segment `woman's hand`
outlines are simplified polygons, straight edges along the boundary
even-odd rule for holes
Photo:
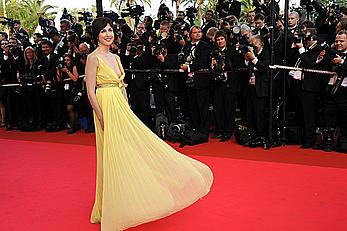
[[[96,117],[98,118],[98,119],[100,123],[102,130],[104,130],[104,123],[103,114],[102,113]]]

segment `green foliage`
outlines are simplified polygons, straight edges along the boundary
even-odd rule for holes
[[[239,0],[241,3],[241,13],[242,11],[240,21],[244,22],[248,19],[247,18],[248,13],[256,9],[255,8],[253,5],[253,1],[251,0]]]
[[[39,14],[47,18],[52,18],[56,12],[49,13],[47,12],[53,10],[56,6],[49,5],[45,5],[44,2],[46,0],[8,0],[6,3],[6,9],[7,17],[15,19],[19,19],[21,22],[21,26],[27,30],[30,36],[33,34],[38,24]]]

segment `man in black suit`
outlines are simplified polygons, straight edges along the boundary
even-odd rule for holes
[[[222,18],[228,16],[233,15],[237,18],[241,17],[240,16],[241,10],[241,3],[235,0],[218,0],[216,7],[216,10],[219,14],[219,18]]]
[[[340,147],[336,147],[333,139],[334,133],[334,128],[337,126],[341,128],[341,136],[339,140],[347,140],[347,31],[343,30],[338,32],[335,39],[334,48],[334,55],[329,55],[326,51],[325,56],[329,65],[327,67],[332,67],[332,70],[338,72],[338,77],[334,76],[330,78],[327,84],[327,89],[328,93],[323,103],[323,109],[325,128],[323,134],[323,141],[322,150],[330,152],[337,148],[343,148],[346,152],[346,147],[341,147],[341,143],[337,142]]]
[[[207,10],[205,14],[205,20],[201,28],[202,36],[202,40],[206,42],[208,42],[208,38],[206,36],[208,29],[212,27],[217,27],[216,21],[213,18],[214,14],[212,10]]]
[[[158,73],[153,79],[152,83],[155,103],[156,107],[156,113],[160,113],[167,112],[169,117],[170,121],[176,121],[177,117],[175,97],[178,92],[178,85],[177,74],[169,73]],[[168,54],[167,49],[164,43],[157,44],[153,49],[153,54],[157,60],[155,67],[155,69],[178,69],[179,66],[176,54]]]
[[[300,122],[303,124],[304,130],[304,139],[301,148],[311,148],[313,144],[315,136],[316,125],[317,101],[318,93],[320,92],[321,84],[321,77],[309,72],[303,73],[300,71],[290,71],[289,73],[293,80],[293,87],[298,105],[296,112],[297,116],[295,116],[301,120]],[[317,40],[317,34],[315,28],[308,28],[305,35],[305,41],[298,40],[295,44],[298,49],[300,56],[297,62],[297,66],[310,69],[319,69],[319,65],[316,61],[318,56],[323,49],[318,45]]]
[[[128,88],[129,92],[128,91],[129,97],[129,102],[133,111],[140,120],[150,128],[153,128],[150,103],[150,85],[148,77],[148,73],[132,73],[130,78],[128,78],[127,83],[129,84]],[[153,69],[156,61],[155,57],[149,51],[135,57],[130,65],[130,68],[135,69]]]
[[[46,111],[47,115],[47,124],[46,131],[50,132],[59,131],[64,128],[64,122],[63,124],[64,119],[62,91],[63,91],[61,81],[62,81],[57,75],[57,71],[58,57],[53,51],[53,44],[49,41],[45,40],[41,42],[42,48],[42,52],[43,56],[42,59],[43,71],[44,79],[46,83],[45,88],[45,96],[48,111]]]
[[[197,26],[192,26],[189,33],[190,37],[190,41],[183,47],[183,51],[186,55],[185,63],[181,65],[181,69],[188,72],[187,81],[187,92],[189,104],[190,113],[192,121],[193,127],[199,131],[207,135],[209,132],[209,97],[210,75],[203,73],[194,73],[197,71],[204,69],[209,69],[211,63],[210,54],[211,56],[210,46],[205,42],[200,40],[202,36],[201,29]]]
[[[235,116],[235,111],[237,100],[238,95],[236,94],[240,92],[240,81],[239,76],[234,73],[226,72],[232,68],[231,58],[233,49],[227,46],[227,42],[228,38],[227,34],[223,31],[217,31],[215,35],[215,40],[219,50],[214,51],[212,57],[212,70],[214,77],[214,89],[213,106],[215,118],[216,126],[216,134],[211,138],[220,138],[220,142],[224,142],[230,139],[232,135],[234,130]]]
[[[245,61],[249,68],[249,76],[247,91],[247,123],[249,131],[254,134],[255,139],[248,142],[249,147],[253,147],[264,146],[266,143],[266,124],[267,117],[266,112],[266,108],[268,97],[268,93],[269,89],[268,82],[269,81],[267,72],[270,59],[270,55],[268,50],[264,48],[263,38],[259,35],[255,35],[251,37],[249,44],[250,44],[249,51],[245,53]]]

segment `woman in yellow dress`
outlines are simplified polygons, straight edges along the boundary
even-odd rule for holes
[[[122,230],[167,216],[190,205],[208,193],[213,182],[213,174],[207,166],[178,152],[159,138],[137,118],[128,105],[125,92],[126,85],[123,81],[124,73],[119,57],[108,50],[114,39],[114,35],[111,20],[107,18],[96,18],[92,25],[93,36],[99,44],[96,50],[88,56],[86,68],[86,80],[88,96],[94,111],[97,157],[96,193],[91,218],[91,223],[101,223],[101,231],[115,231]]]

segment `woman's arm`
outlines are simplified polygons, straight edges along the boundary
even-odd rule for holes
[[[78,81],[79,75],[78,70],[77,72],[77,67],[75,66],[73,66],[72,75],[69,74],[70,78],[75,82]]]
[[[86,74],[85,78],[87,89],[88,98],[93,109],[96,115],[99,120],[103,130],[104,127],[103,120],[103,114],[98,103],[95,92],[96,82],[96,73],[98,65],[98,61],[96,56],[90,54],[87,58],[85,75]]]

